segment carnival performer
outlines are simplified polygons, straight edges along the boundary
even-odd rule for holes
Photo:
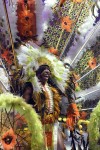
[[[49,150],[63,150],[64,146],[61,133],[59,130],[59,127],[58,118],[60,114],[60,108],[59,103],[61,102],[62,96],[68,97],[68,101],[70,104],[71,109],[73,107],[77,105],[73,102],[69,92],[69,89],[66,87],[69,87],[69,81],[71,84],[71,77],[69,80],[68,73],[69,75],[68,70],[70,69],[65,68],[63,62],[53,55],[50,54],[35,47],[35,44],[34,47],[33,47],[29,45],[24,46],[22,45],[18,54],[18,58],[20,65],[22,65],[25,70],[25,81],[30,81],[33,85],[34,91],[33,93],[34,97],[33,99],[35,100],[37,107],[43,126],[44,130],[44,134],[46,138],[46,145],[48,149]],[[70,118],[67,120],[71,120],[73,117],[72,113],[68,118]],[[73,122],[75,123],[74,120],[73,118]],[[70,89],[72,89],[71,87],[70,85]],[[74,118],[76,118],[77,114]],[[69,123],[68,126],[70,125]]]
[[[40,111],[41,120],[43,124],[45,132],[46,140],[46,142],[48,149],[53,150],[64,150],[64,147],[62,139],[58,126],[58,122],[57,122],[59,114],[60,114],[59,103],[61,99],[61,97],[59,93],[56,88],[54,88],[50,78],[51,74],[50,68],[49,66],[44,64],[43,66],[42,64],[36,72],[36,76],[38,77],[42,92],[37,94],[38,93],[34,93],[34,95],[38,109],[39,113]]]

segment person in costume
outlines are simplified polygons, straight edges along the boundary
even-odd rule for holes
[[[34,91],[33,86],[31,82],[25,82],[24,86],[23,87],[21,95],[25,100],[26,103],[31,105],[35,110],[38,114],[38,112],[37,107],[35,101],[34,102],[33,91]]]
[[[31,104],[32,103],[32,99],[31,101],[33,94],[33,84],[32,86],[31,82],[26,82],[23,87],[22,94],[23,98],[25,99],[27,103]]]
[[[25,99],[26,103],[27,103],[33,106],[34,108],[35,103],[33,99],[33,86],[31,82],[26,82],[23,87],[22,92],[21,94],[24,99]]]
[[[27,46],[21,46],[20,49],[20,54],[19,52],[17,56],[20,64],[21,66],[22,64],[25,71],[25,80],[29,81],[33,84],[34,90],[33,94],[41,120],[44,130],[44,134],[46,138],[46,145],[49,150],[62,150],[64,149],[64,145],[62,139],[61,132],[57,132],[59,131],[59,126],[58,119],[60,112],[60,108],[59,104],[62,98],[62,96],[68,97],[69,107],[74,108],[75,112],[77,112],[77,107],[75,103],[73,102],[73,98],[70,96],[71,94],[69,90],[73,88],[69,85],[69,81],[71,84],[72,80],[73,79],[68,77],[69,69],[65,68],[64,63],[61,61],[56,57],[46,52],[36,48],[29,45],[25,45]],[[74,125],[77,115],[76,113],[76,117],[74,113],[74,117],[69,115],[68,118],[69,125],[73,122]],[[61,146],[62,148],[59,147]]]
[[[57,122],[59,114],[60,114],[59,103],[61,99],[61,97],[57,89],[53,87],[54,85],[51,79],[50,80],[51,73],[50,68],[49,66],[44,64],[45,65],[41,65],[36,72],[36,76],[38,77],[39,83],[41,87],[41,93],[34,93],[34,95],[38,109],[39,112],[41,117],[41,121],[42,121],[46,138],[46,145],[48,149],[49,150],[64,150],[64,146],[60,132],[58,126],[58,122]]]

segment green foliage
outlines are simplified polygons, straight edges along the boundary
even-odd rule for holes
[[[98,145],[98,141],[100,141],[100,101],[97,106],[92,113],[90,117],[90,123],[88,127],[89,134],[90,146],[91,150],[100,150],[100,145]]]

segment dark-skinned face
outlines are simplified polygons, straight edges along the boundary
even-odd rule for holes
[[[51,74],[51,72],[47,69],[45,69],[41,74],[39,78],[40,78],[41,82],[44,81],[42,82],[47,82]]]
[[[23,97],[27,103],[32,97],[33,93],[33,92],[31,88],[30,88],[26,89],[26,90],[23,95]]]

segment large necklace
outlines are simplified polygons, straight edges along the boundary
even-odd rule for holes
[[[60,103],[61,98],[58,92],[55,88],[51,87],[47,88],[51,90],[48,90],[48,92],[46,91],[44,91],[45,97],[45,105],[47,109],[48,107],[48,100],[50,103],[51,107],[48,112],[45,110],[43,120],[42,118],[42,123],[45,124],[51,124],[55,122],[55,120],[57,120],[59,116],[60,112],[59,105],[59,101]],[[48,93],[50,92],[51,97],[52,95],[51,100]]]
[[[46,92],[46,97],[47,95],[46,102],[46,109],[48,110],[48,114],[49,114],[53,113],[54,109],[53,95],[53,94],[49,86],[48,85],[47,83],[45,86],[42,86],[43,91]]]

